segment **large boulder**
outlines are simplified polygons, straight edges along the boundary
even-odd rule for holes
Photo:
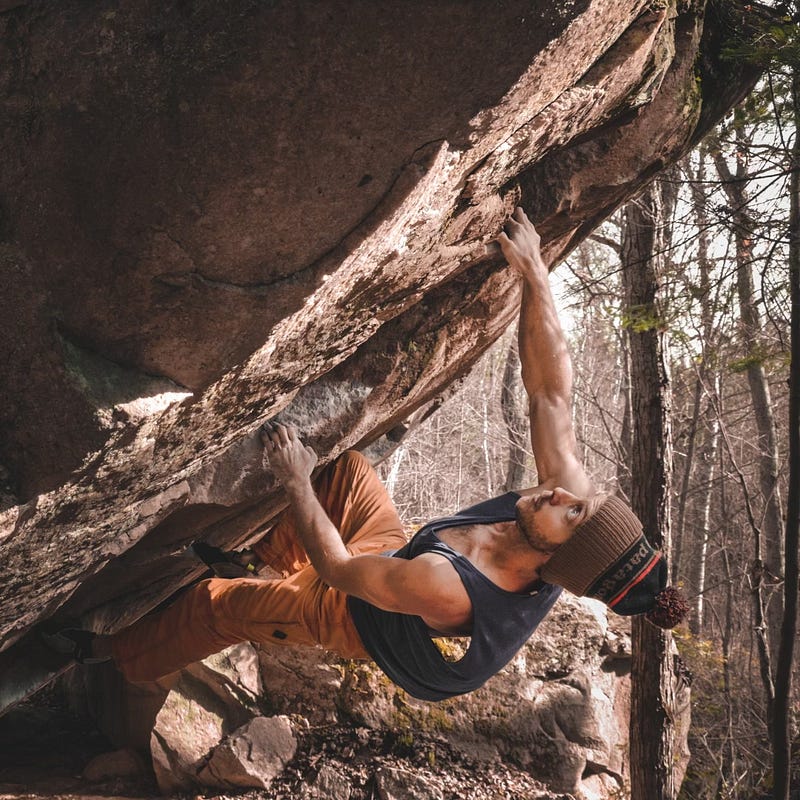
[[[260,707],[260,677],[255,650],[248,644],[241,644],[191,666],[171,681],[172,687],[165,695],[150,732],[150,748],[155,775],[160,789],[166,794],[190,790],[198,786],[211,786],[219,788],[265,788],[295,754],[296,742],[286,717],[263,717]],[[123,727],[115,720],[115,731]]]
[[[183,550],[196,536],[229,547],[259,534],[285,502],[261,464],[255,426],[275,414],[301,426],[325,463],[350,446],[381,455],[402,435],[408,417],[422,413],[502,332],[515,315],[519,290],[497,252],[487,247],[514,206],[522,202],[541,230],[546,258],[555,264],[600,221],[700,138],[754,84],[758,69],[721,60],[729,38],[746,39],[759,12],[739,13],[733,4],[590,0],[561,5],[517,0],[496,6],[354,2],[113,2],[100,5],[73,0],[0,3],[0,93],[5,115],[0,137],[0,264],[5,278],[0,300],[0,333],[6,345],[0,364],[0,480],[6,510],[0,518],[0,671],[21,664],[22,679],[0,699],[4,708],[43,680],[29,632],[46,617],[79,618],[99,631],[112,631],[132,622],[199,573]]]
[[[217,693],[218,683],[211,684],[186,672],[168,695],[155,721],[151,736],[151,750],[154,771],[160,788],[166,795],[192,788],[201,783],[198,775],[206,765],[209,754],[228,736],[251,721],[255,715],[252,710]]]

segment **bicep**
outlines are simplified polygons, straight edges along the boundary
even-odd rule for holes
[[[539,483],[551,480],[559,481],[561,476],[572,474],[577,470],[583,472],[578,456],[578,451],[571,413],[571,405],[562,394],[540,393],[530,398],[530,423],[532,448],[536,464]]]

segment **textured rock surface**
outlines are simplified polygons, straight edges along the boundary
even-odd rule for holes
[[[82,774],[83,778],[90,782],[100,782],[115,778],[125,778],[142,776],[148,774],[149,768],[140,754],[131,748],[122,749],[101,754],[92,759],[85,767]]]
[[[159,787],[165,795],[188,789],[201,783],[197,776],[203,768],[210,753],[228,735],[253,719],[255,712],[237,699],[237,687],[231,686],[229,692],[220,693],[219,688],[224,681],[224,677],[216,673],[211,681],[207,677],[214,671],[207,667],[196,676],[187,670],[183,673],[180,681],[169,693],[155,721],[151,736],[151,752],[154,770]]]
[[[596,602],[563,598],[527,644],[501,674],[470,695],[437,704],[417,702],[386,682],[380,674],[361,666],[347,674],[338,703],[363,724],[437,731],[446,735],[448,740],[470,756],[483,759],[500,758],[528,769],[537,778],[558,791],[578,792],[586,775],[603,773],[618,789],[623,786],[627,769],[627,729],[629,688],[625,660],[615,656],[615,668],[604,654],[609,628],[604,609]]]
[[[296,752],[297,743],[287,716],[273,717],[258,717],[235,731],[212,751],[205,766],[197,777],[201,783],[222,788],[266,788],[280,774]]]
[[[375,779],[378,795],[381,800],[443,800],[443,794],[424,774],[414,773],[407,770],[389,767],[385,767],[378,770]]]
[[[328,764],[323,764],[312,783],[305,785],[301,796],[304,800],[349,800],[352,790],[350,783],[336,768]]]
[[[511,208],[521,201],[541,228],[547,257],[556,262],[600,220],[689,147],[754,81],[756,73],[718,60],[731,26],[705,5],[583,0],[568,5],[510,0],[487,14],[482,4],[421,4],[234,2],[88,4],[73,0],[0,4],[0,96],[5,114],[0,139],[0,266],[6,279],[0,298],[0,335],[8,345],[0,362],[0,463],[15,497],[0,518],[0,648],[6,661],[24,657],[27,632],[47,616],[78,617],[98,630],[114,630],[144,613],[199,571],[181,552],[196,535],[225,546],[244,541],[272,518],[283,501],[262,469],[253,429],[262,418],[277,414],[300,425],[325,462],[349,446],[389,447],[403,420],[435,399],[500,333],[515,314],[516,288],[497,255],[485,250]]]

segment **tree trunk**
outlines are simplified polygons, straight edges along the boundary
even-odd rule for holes
[[[485,476],[486,495],[491,498],[494,494],[493,467],[493,460],[491,452],[488,399],[493,393],[493,373],[486,366],[484,370],[483,378],[481,382],[481,447],[483,455]],[[487,369],[490,373],[490,377],[487,384]]]
[[[700,635],[703,627],[705,606],[704,600],[706,565],[710,532],[710,515],[719,431],[719,423],[711,401],[706,402],[706,411],[701,413],[701,398],[704,392],[718,398],[720,390],[720,376],[717,357],[718,335],[714,322],[718,298],[712,298],[712,264],[709,255],[709,222],[707,210],[708,200],[706,186],[706,149],[701,145],[698,154],[698,165],[696,173],[692,174],[691,165],[687,159],[687,168],[691,182],[692,205],[698,236],[697,256],[699,272],[699,285],[702,349],[700,362],[698,366],[693,424],[693,434],[697,431],[697,421],[704,420],[705,438],[699,447],[700,451],[696,461],[687,454],[687,463],[682,490],[677,533],[679,542],[683,544],[686,500],[683,493],[688,492],[691,477],[695,485],[704,489],[696,508],[693,544],[686,548],[691,554],[687,567],[688,579],[694,598],[690,626],[693,634]],[[695,455],[696,442],[694,434],[690,440],[689,454]],[[674,566],[680,567],[677,546]],[[673,580],[678,579],[673,568]],[[692,468],[696,462],[696,468],[692,476]]]
[[[719,424],[715,414],[709,411],[706,431],[707,437],[702,450],[695,478],[698,485],[705,487],[697,516],[698,521],[695,537],[696,543],[690,576],[696,595],[690,620],[690,630],[696,635],[701,635],[703,630],[705,609],[704,597],[706,578],[706,568],[710,535],[710,518],[716,459],[719,437]],[[717,394],[720,390],[720,377],[717,373],[714,377],[714,385],[708,388]]]
[[[401,464],[406,453],[406,448],[401,444],[391,456],[391,464],[385,484],[390,499],[393,499]]]
[[[726,582],[725,622],[722,632],[722,644],[723,694],[726,719],[725,737],[721,748],[720,759],[721,768],[717,783],[716,798],[730,798],[729,787],[736,784],[738,777],[735,728],[734,723],[738,715],[738,699],[732,689],[731,657],[734,629],[733,621],[735,610],[735,602],[730,554],[726,546],[722,552],[722,557]],[[723,508],[727,507],[723,502]]]
[[[703,413],[705,437],[700,445],[696,468],[692,476],[694,485],[703,488],[694,510],[694,521],[691,542],[684,548],[688,552],[685,571],[685,575],[693,597],[691,615],[689,619],[690,630],[695,635],[702,635],[705,612],[704,596],[706,580],[706,570],[710,532],[710,518],[719,435],[719,422],[713,407],[713,402],[719,403],[720,381],[720,374],[708,375],[707,381],[698,374],[697,386],[702,388],[717,399],[709,402]],[[676,570],[673,568],[673,581],[677,582]],[[684,483],[683,491],[687,491],[687,483]],[[700,398],[696,396],[696,402],[700,403]],[[680,522],[683,526],[683,517]]]
[[[800,133],[800,73],[794,66],[792,77],[792,92],[795,130],[790,185],[789,265],[791,305],[791,353],[789,419],[789,486],[785,535],[785,554],[784,612],[781,628],[775,678],[776,696],[772,735],[774,751],[773,767],[775,800],[788,800],[790,793],[791,762],[790,715],[792,684],[792,669],[797,625],[799,576],[798,551],[800,544],[800,174],[800,144],[797,139]]]
[[[687,445],[682,482],[678,499],[677,520],[674,532],[674,539],[673,560],[671,574],[671,582],[677,583],[680,575],[684,574],[684,567],[683,563],[685,532],[685,524],[691,480],[693,472],[702,398],[702,379],[698,376],[695,385],[692,410],[692,417],[687,437],[688,441]],[[692,581],[691,585],[694,591],[699,591],[696,583]],[[689,567],[693,564],[690,558]]]
[[[623,346],[623,379],[621,389],[623,400],[623,410],[622,427],[620,435],[620,456],[621,462],[618,466],[617,475],[618,486],[621,494],[630,501],[632,488],[631,481],[631,455],[633,447],[633,414],[631,392],[631,366],[629,332],[626,328],[622,338]]]
[[[659,234],[662,221],[660,192],[652,187],[626,208],[622,250],[623,280],[625,285],[631,373],[631,419],[633,426],[631,441],[631,505],[641,520],[653,545],[669,552],[669,496],[671,476],[670,407],[670,390],[657,302],[657,254],[662,250]],[[632,704],[630,736],[631,758],[631,787],[633,800],[674,800],[678,790],[674,778],[675,750],[675,703],[670,634],[651,625],[642,618],[633,618]]]
[[[505,492],[522,489],[526,471],[526,454],[525,443],[527,427],[525,414],[521,404],[521,376],[517,337],[511,337],[505,364],[501,393],[501,408],[508,438],[508,456],[504,488]]]
[[[737,270],[737,290],[739,303],[742,341],[748,349],[745,360],[746,371],[757,430],[759,451],[759,483],[764,505],[763,520],[754,533],[761,538],[764,563],[755,567],[760,573],[758,591],[763,594],[764,576],[774,585],[779,582],[783,572],[783,512],[778,480],[780,465],[780,454],[768,381],[763,366],[764,353],[761,344],[762,324],[757,304],[752,272],[754,232],[755,223],[749,211],[748,174],[748,150],[750,143],[743,133],[743,124],[736,123],[737,154],[736,175],[732,174],[720,150],[715,148],[714,161],[731,208]],[[776,592],[762,600],[767,616],[770,652],[774,656],[782,614],[780,595]]]

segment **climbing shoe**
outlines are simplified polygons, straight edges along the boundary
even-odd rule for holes
[[[217,577],[226,578],[254,577],[256,573],[256,566],[252,563],[241,564],[239,553],[229,553],[199,540],[193,543],[190,548],[196,557],[209,567]]]
[[[77,628],[63,628],[59,630],[44,630],[40,632],[40,636],[45,645],[53,651],[70,657],[81,664],[91,664],[102,663],[110,660],[110,656],[104,657],[95,657],[92,653],[92,643],[96,636],[93,632]]]

